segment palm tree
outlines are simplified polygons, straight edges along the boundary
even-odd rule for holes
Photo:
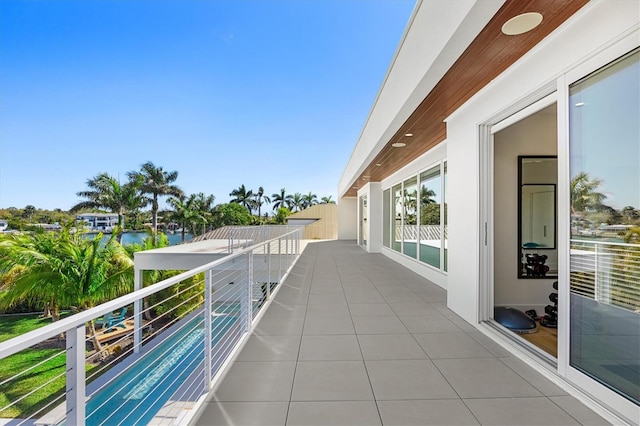
[[[136,178],[128,181],[123,187],[123,202],[124,208],[122,229],[124,229],[126,225],[126,219],[128,215],[135,223],[136,218],[140,213],[140,209],[146,207],[149,201],[147,197],[143,194],[141,189],[143,181],[141,175]],[[121,236],[118,241],[121,242]]]
[[[167,236],[163,232],[157,233],[147,229],[146,232],[150,233],[149,237],[145,238],[139,243],[129,244],[124,248],[132,261],[135,257],[135,252],[167,247],[170,245]],[[170,271],[160,270],[145,270],[143,273],[143,287],[156,283],[168,277]],[[143,298],[143,313],[144,319],[151,321],[152,319],[151,307],[162,301],[164,298],[157,299],[157,294],[150,297]]]
[[[27,205],[23,210],[23,217],[27,218],[31,223],[33,215],[36,211],[36,210],[35,206],[31,205]]]
[[[622,216],[626,219],[627,223],[631,224],[635,222],[640,216],[640,212],[637,210],[632,206],[625,206],[621,211]]]
[[[264,203],[268,203],[267,204],[271,203],[271,199],[268,196],[264,195],[264,190],[262,186],[260,186],[257,193],[255,195],[255,205],[257,206],[258,210],[258,218],[262,217],[261,216],[261,206],[263,205],[263,201],[262,201],[264,198]]]
[[[195,234],[197,233],[196,225],[202,225],[202,233],[206,233],[206,225],[212,222],[213,218],[213,204],[216,198],[212,195],[206,195],[201,192],[200,193],[191,195],[188,200],[187,203],[192,213],[192,233]]]
[[[436,192],[434,190],[430,189],[425,186],[421,186],[421,205],[426,205],[431,204],[436,202],[434,198],[436,196]]]
[[[89,190],[77,192],[77,195],[88,199],[78,203],[71,208],[70,212],[75,212],[87,209],[107,209],[118,214],[118,222],[120,230],[124,229],[124,219],[127,212],[135,210],[146,205],[146,199],[140,194],[140,189],[142,182],[139,177],[132,178],[127,184],[123,185],[115,178],[106,173],[102,173],[86,181]],[[118,232],[117,235],[118,242],[121,242],[122,232]]]
[[[300,193],[295,193],[292,197],[290,202],[291,210],[292,211],[298,211],[304,208],[304,199],[302,194]]]
[[[332,196],[330,195],[328,196],[322,197],[321,200],[320,204],[335,204],[335,201],[332,200]]]
[[[0,298],[0,307],[6,308],[27,300],[37,305],[51,308],[53,322],[59,320],[59,308],[71,308],[77,311],[85,310],[131,291],[133,287],[133,262],[113,234],[106,244],[101,243],[102,233],[91,240],[86,238],[79,233],[71,233],[68,226],[59,233],[36,232],[27,234],[4,236],[0,242],[0,275],[5,277],[5,289]],[[101,344],[94,338],[95,350],[101,351]],[[91,335],[96,336],[94,325],[89,323]]]
[[[253,204],[253,200],[252,198],[254,194],[252,190],[246,190],[244,183],[237,189],[235,189],[228,195],[234,198],[229,201],[232,203],[236,203],[242,205],[248,209],[251,214]]]
[[[190,224],[193,214],[194,214],[189,203],[187,201],[187,198],[183,195],[176,197],[170,197],[166,202],[173,208],[173,212],[171,214],[171,220],[176,222],[180,224],[181,228],[181,241],[185,243],[186,235],[186,227],[189,222]]]
[[[157,222],[159,205],[158,204],[158,198],[161,196],[179,196],[183,194],[182,190],[177,186],[172,184],[177,180],[178,172],[174,171],[169,172],[164,171],[162,167],[155,166],[153,162],[149,161],[141,165],[141,171],[132,171],[127,173],[130,179],[136,181],[141,180],[141,193],[151,195],[148,202],[151,202],[152,212],[152,229],[155,234],[157,231]]]
[[[286,191],[285,188],[281,188],[280,194],[272,193],[271,199],[273,202],[273,210],[275,211],[282,207],[285,207],[291,209],[291,205],[292,195],[286,195]]]
[[[312,193],[313,192],[309,192],[308,194],[302,196],[303,204],[303,208],[308,208],[314,205],[318,204],[318,202],[317,195]]]
[[[571,211],[573,213],[582,212],[586,209],[596,209],[600,207],[607,196],[597,191],[598,190],[603,181],[595,178],[592,179],[586,172],[580,172],[570,181]]]

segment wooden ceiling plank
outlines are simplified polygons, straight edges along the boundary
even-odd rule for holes
[[[546,37],[589,1],[587,0],[508,0],[477,36],[415,110],[358,178],[355,184],[360,187],[367,182],[379,182],[399,170],[411,161],[446,139],[446,126],[443,120],[452,113]],[[506,36],[501,31],[502,24],[512,17],[532,10],[541,13],[544,18],[540,26],[528,33],[517,36]],[[391,143],[399,140],[405,141],[408,145],[403,148],[392,148]],[[346,193],[347,196],[355,196],[357,189],[350,188]],[[405,137],[405,133],[414,133],[412,138]],[[361,179],[365,176],[370,176],[365,181]],[[376,163],[382,164],[379,168]]]

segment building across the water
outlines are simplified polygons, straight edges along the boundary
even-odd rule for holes
[[[93,231],[111,232],[114,227],[118,225],[118,215],[114,213],[84,213],[77,216],[76,220],[80,222],[84,222],[89,229]]]

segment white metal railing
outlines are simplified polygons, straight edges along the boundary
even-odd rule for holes
[[[38,420],[39,424],[135,424],[180,422],[179,417],[189,412],[196,412],[194,408],[214,385],[239,347],[247,338],[257,316],[269,302],[272,293],[286,277],[299,255],[301,230],[296,229],[272,239],[248,247],[218,260],[172,277],[108,302],[7,341],[0,343],[0,368],[9,357],[18,356],[46,344],[62,345],[60,350],[0,382],[0,394],[10,395],[8,403],[0,407],[0,418],[11,409],[22,420],[13,420],[16,425]],[[25,377],[40,374],[39,368],[59,359],[60,372],[19,396],[12,392]],[[124,311],[124,316],[104,325],[93,334],[91,325],[106,314],[116,315]],[[47,390],[52,382],[60,382],[62,376],[65,382],[56,390]],[[41,392],[47,394],[34,402],[34,396]]]
[[[228,247],[229,253],[233,252],[235,247],[245,247],[272,239],[282,235],[285,235],[296,229],[304,230],[304,226],[280,225],[260,225],[258,226],[237,226],[227,227],[227,231]]]
[[[570,262],[570,284],[572,292],[600,302],[613,305],[633,311],[640,311],[640,245],[575,239],[571,239]]]
[[[221,240],[228,240],[228,252],[231,253],[234,249],[243,248],[272,239],[273,239],[297,229],[303,230],[305,226],[295,225],[254,225],[252,226],[225,226],[195,237],[187,242],[187,244],[195,242],[214,239]]]
[[[419,241],[437,241],[441,240],[442,230],[443,227],[445,238],[446,240],[448,237],[447,230],[448,226],[434,225],[403,225],[395,225],[395,235],[396,241],[402,241],[402,234],[404,231],[404,241],[417,241],[419,236]]]

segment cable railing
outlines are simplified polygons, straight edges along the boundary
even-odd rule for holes
[[[276,238],[282,235],[287,235],[293,230],[299,230],[303,231],[304,226],[283,225],[264,225],[260,226],[239,226],[229,227],[227,236],[229,253],[233,253],[234,249],[239,247],[241,248],[260,243]]]
[[[570,282],[572,292],[592,299],[599,302],[617,306],[631,311],[640,312],[640,245],[633,244],[606,242],[572,239],[571,243],[570,266],[571,273]]]
[[[417,241],[419,236],[419,241],[441,241],[443,232],[444,232],[444,238],[448,239],[447,225],[443,226],[439,225],[395,225],[395,235],[396,241],[400,241],[403,231],[404,233],[404,241]]]
[[[195,237],[188,241],[187,244],[202,241],[215,239],[228,241],[228,252],[230,253],[237,249],[245,248],[249,246],[267,241],[289,233],[296,229],[304,230],[304,226],[298,225],[253,225],[251,226],[224,226]]]
[[[5,365],[22,365],[20,369],[0,382],[0,418],[12,418],[12,424],[76,424],[99,425],[158,424],[183,424],[217,382],[249,334],[256,319],[269,303],[273,294],[290,271],[300,252],[300,230],[296,229],[277,237],[264,241],[192,270],[180,273],[134,292],[4,342],[0,342],[0,370]],[[37,386],[25,386],[25,379],[39,378]],[[48,349],[34,362],[43,347]]]

